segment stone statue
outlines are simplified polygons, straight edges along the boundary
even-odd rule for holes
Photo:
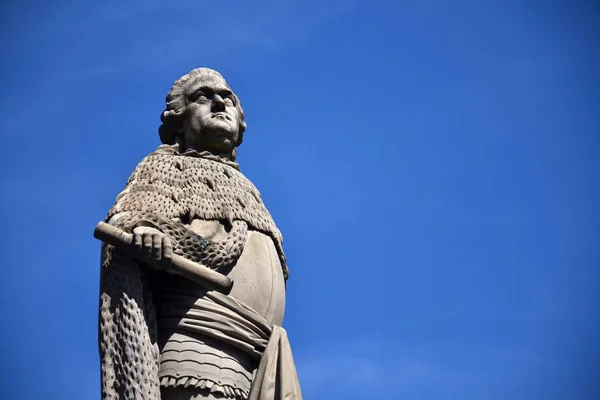
[[[240,101],[218,72],[200,67],[177,80],[167,96],[166,110],[162,113],[159,134],[163,144],[139,163],[103,222],[98,225],[96,237],[103,240],[101,264],[99,331],[103,399],[261,399],[302,399],[287,335],[281,327],[285,304],[285,283],[288,273],[281,235],[254,185],[242,175],[235,160],[246,126]]]

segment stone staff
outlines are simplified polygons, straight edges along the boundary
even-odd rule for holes
[[[224,275],[176,254],[172,254],[170,268],[165,272],[178,274],[192,281],[208,288],[217,290],[222,293],[229,294],[233,285],[233,280]],[[131,253],[131,245],[134,236],[118,228],[103,222],[99,222],[96,227],[94,233],[95,238],[126,251]]]

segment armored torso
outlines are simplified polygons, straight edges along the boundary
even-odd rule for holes
[[[126,230],[131,230],[139,220],[150,221],[173,239],[174,252],[218,270],[232,278],[234,282],[230,295],[261,315],[272,325],[281,325],[285,306],[285,280],[287,273],[281,235],[264,205],[255,186],[240,173],[236,164],[193,152],[179,154],[176,146],[163,145],[141,162],[130,177],[126,188],[119,195],[107,218],[123,216],[117,224]],[[160,356],[159,376],[164,398],[177,398],[182,390],[196,390],[209,396],[244,399],[248,394],[257,360],[237,348],[221,344],[190,326],[183,328],[175,323],[184,316],[190,317],[194,302],[203,297],[206,292],[204,288],[179,276],[146,270],[156,312],[157,333]]]

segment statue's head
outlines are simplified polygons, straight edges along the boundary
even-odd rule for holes
[[[192,149],[199,151],[206,150],[235,160],[236,154],[236,149],[242,142],[246,125],[244,121],[244,113],[238,98],[227,84],[223,77],[216,71],[206,68],[199,68],[192,71],[175,82],[167,96],[166,101],[167,105],[161,116],[162,124],[159,128],[160,139],[165,144],[173,144],[178,143],[181,151]]]

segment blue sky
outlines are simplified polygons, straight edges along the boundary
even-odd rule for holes
[[[0,397],[8,399],[99,399],[99,366],[97,347],[99,244],[91,235],[96,222],[101,221],[138,161],[159,144],[157,129],[166,94],[174,80],[197,66],[219,69],[241,98],[249,125],[238,157],[243,171],[257,185],[282,232],[291,270],[284,327],[288,330],[305,399],[597,399],[600,395],[600,113],[600,36],[598,7],[587,1],[369,1],[331,0],[233,2],[112,0],[101,2],[20,2],[4,6],[1,24],[0,126],[6,151],[2,158],[3,276],[0,280],[0,303],[3,307],[0,335]]]

